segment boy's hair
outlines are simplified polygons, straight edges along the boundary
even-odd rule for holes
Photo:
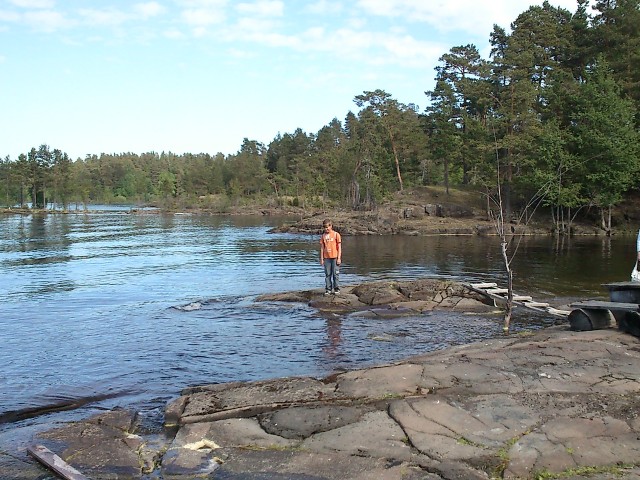
[[[323,224],[322,222],[323,227],[326,226],[331,226],[332,224],[331,220],[327,219],[323,220]]]

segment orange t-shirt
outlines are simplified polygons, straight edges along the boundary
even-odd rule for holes
[[[332,232],[322,234],[320,241],[323,254],[323,258],[338,258],[338,245],[341,244],[341,237],[339,233],[335,231],[330,231]]]

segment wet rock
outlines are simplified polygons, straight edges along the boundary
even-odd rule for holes
[[[370,409],[366,407],[360,407],[333,405],[320,405],[309,407],[294,407],[265,414],[259,416],[260,425],[267,432],[284,438],[301,440],[314,434],[335,429],[357,421]]]
[[[13,455],[0,451],[0,471],[2,480],[41,480],[43,472],[39,466],[22,459],[17,458]]]
[[[348,313],[358,312],[358,315],[378,318],[383,317],[389,318],[420,313],[437,309],[441,309],[470,312],[489,312],[495,309],[493,300],[456,282],[433,279],[418,279],[414,280],[394,282],[382,281],[343,287],[341,294],[325,296],[323,289],[271,294],[259,296],[255,301],[296,302],[306,302],[311,306],[323,312]]]
[[[185,391],[181,397],[175,400],[168,405],[172,417],[181,425],[206,421],[212,421],[230,418],[245,418],[291,406],[325,401],[339,397],[335,392],[333,387],[318,380],[307,378],[291,378],[249,383],[236,383],[229,385],[217,385],[205,386]]]
[[[223,461],[214,455],[212,449],[204,447],[202,448],[170,448],[163,457],[161,466],[162,478],[166,480],[194,478],[206,478],[220,467]]]
[[[352,292],[358,297],[359,301],[367,305],[382,305],[406,300],[406,297],[400,292],[396,283],[390,282],[377,282],[373,284],[362,284],[352,289]]]
[[[144,444],[143,438],[135,434],[135,413],[123,410],[115,410],[93,416],[83,421],[71,423],[63,427],[40,433],[36,437],[36,442],[44,445],[85,475],[95,480],[112,479],[116,474],[118,479],[138,479],[142,474],[151,472],[154,468],[153,459],[147,455],[143,457],[140,453]]]

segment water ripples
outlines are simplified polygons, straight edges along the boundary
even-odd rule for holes
[[[256,294],[322,288],[324,280],[318,257],[316,237],[266,233],[284,219],[106,214],[101,215],[0,216],[0,327],[4,338],[0,355],[0,415],[89,398],[102,408],[129,406],[151,415],[188,385],[298,375],[324,376],[334,371],[389,362],[453,345],[493,337],[501,333],[501,319],[444,312],[396,319],[374,319],[357,316],[322,316],[306,305],[254,302]],[[341,282],[346,285],[368,280],[419,278],[425,276],[468,281],[502,281],[501,261],[495,240],[470,237],[424,237],[345,237]],[[574,250],[528,239],[514,265],[518,292],[571,297],[599,291],[601,283],[627,278],[628,258],[610,251],[634,251],[634,238],[605,246],[597,240],[575,242]],[[513,329],[540,328],[550,321],[528,314],[514,318]],[[590,279],[580,272],[588,257],[592,270]]]

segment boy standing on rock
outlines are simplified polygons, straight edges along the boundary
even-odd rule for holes
[[[339,283],[339,267],[341,263],[341,257],[342,253],[341,246],[341,235],[337,232],[333,230],[331,221],[326,218],[323,222],[323,233],[320,240],[320,264],[324,267],[325,275],[325,295],[336,294],[340,294]]]

